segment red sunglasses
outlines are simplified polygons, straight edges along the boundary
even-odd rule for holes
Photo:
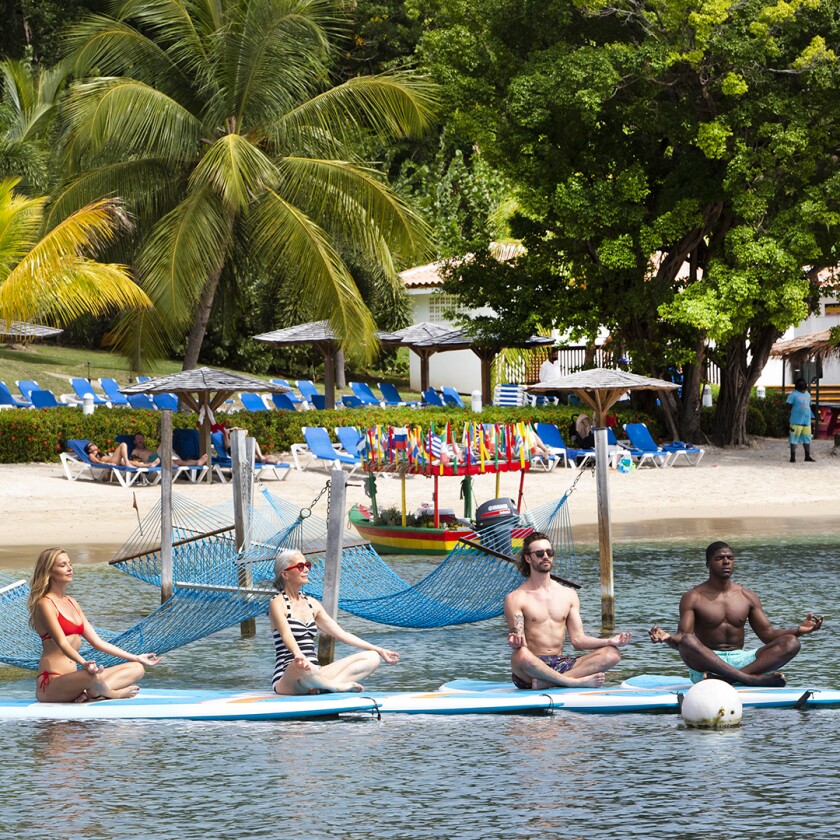
[[[300,573],[304,571],[304,569],[311,570],[313,565],[309,560],[303,561],[290,565],[283,571],[289,571],[293,569],[297,569]]]

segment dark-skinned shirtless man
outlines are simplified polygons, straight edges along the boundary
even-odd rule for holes
[[[800,650],[799,637],[821,629],[823,618],[810,613],[798,627],[790,629],[774,629],[764,612],[759,598],[754,592],[733,582],[734,555],[730,546],[723,542],[714,542],[706,549],[706,562],[709,572],[708,580],[688,591],[680,600],[680,619],[678,632],[671,635],[655,625],[647,632],[654,643],[664,643],[677,650],[690,671],[692,683],[708,677],[720,678],[728,682],[754,686],[784,686],[786,678],[776,670],[792,659]],[[763,644],[759,649],[744,651],[745,626],[747,622]]]
[[[505,598],[504,610],[509,629],[508,642],[513,651],[511,659],[512,677],[515,686],[524,689],[543,689],[551,687],[598,687],[605,683],[604,671],[618,663],[620,656],[618,648],[629,643],[631,633],[620,633],[606,639],[586,635],[580,614],[580,601],[574,589],[563,586],[551,578],[554,554],[549,537],[535,531],[525,538],[519,563],[520,572],[527,579]],[[567,630],[572,647],[589,652],[577,657],[563,657],[563,647]]]

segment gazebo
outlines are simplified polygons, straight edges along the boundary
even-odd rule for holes
[[[341,341],[334,332],[327,320],[293,326],[254,336],[255,340],[278,346],[289,346],[310,344],[316,347],[322,354],[324,358],[324,364],[325,408],[330,409],[335,408],[335,359],[341,345]]]
[[[440,349],[435,345],[435,340],[451,333],[451,328],[440,324],[429,322],[421,322],[393,332],[380,332],[378,335],[383,346],[404,346],[419,356],[421,365],[421,392],[429,388],[429,358]]]
[[[285,393],[289,391],[288,387],[227,371],[202,367],[156,378],[119,389],[126,394],[150,394],[175,393],[180,401],[197,414],[201,430],[201,452],[211,453],[210,428],[214,420],[213,414],[229,397],[238,392],[275,393]],[[213,473],[208,470],[208,482]]]
[[[57,328],[21,321],[14,321],[8,322],[4,319],[0,319],[0,339],[5,340],[11,340],[28,341],[38,339],[55,337],[63,332],[63,329]]]
[[[790,340],[778,341],[771,348],[770,355],[794,365],[812,360],[819,361],[835,356],[840,358],[840,335],[836,335],[836,330],[827,329],[800,336]]]

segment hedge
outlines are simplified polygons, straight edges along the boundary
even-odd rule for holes
[[[240,411],[234,414],[219,414],[217,419],[227,420],[228,426],[242,426],[255,436],[264,452],[288,451],[293,443],[303,441],[302,426],[321,424],[331,432],[338,426],[421,425],[426,429],[433,422],[438,429],[449,421],[458,429],[467,421],[498,423],[526,421],[556,423],[564,434],[575,417],[586,408],[561,405],[544,407],[487,407],[479,415],[464,409],[367,408],[301,412],[281,411],[253,412]],[[106,450],[113,447],[117,435],[143,433],[152,449],[159,441],[158,412],[117,408],[98,408],[93,414],[85,415],[77,408],[57,408],[45,410],[29,410],[19,409],[0,411],[0,463],[56,462],[68,439],[90,439]],[[656,437],[662,434],[661,424],[643,413],[622,409],[618,414],[618,423],[645,422]],[[172,425],[176,428],[196,428],[196,414],[175,412]]]

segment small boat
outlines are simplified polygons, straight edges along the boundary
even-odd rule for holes
[[[371,510],[363,505],[356,505],[349,510],[349,520],[362,537],[371,543],[378,554],[411,554],[437,556],[444,556],[454,549],[459,540],[465,539],[474,542],[481,542],[481,530],[457,520],[446,521],[442,519],[439,527],[410,526],[374,524],[374,516]],[[512,528],[511,541],[513,549],[520,548],[524,538],[532,529],[526,526]],[[480,515],[480,507],[476,514]]]

